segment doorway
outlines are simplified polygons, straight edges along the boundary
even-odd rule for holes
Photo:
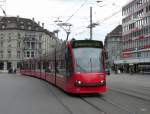
[[[4,68],[4,62],[0,62],[0,70],[3,70]]]

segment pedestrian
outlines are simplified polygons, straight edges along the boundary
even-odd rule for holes
[[[8,70],[8,73],[12,73],[13,70],[11,66]]]
[[[15,67],[14,72],[16,75],[16,69]]]
[[[131,66],[129,69],[131,76],[133,73],[133,68]]]

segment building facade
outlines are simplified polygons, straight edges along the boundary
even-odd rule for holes
[[[50,32],[43,28],[44,25],[43,23],[41,27],[40,24],[35,22],[34,19],[29,19],[17,17],[0,17],[0,71],[2,72],[6,72],[11,68],[16,69],[20,67],[20,61],[27,59],[35,58],[46,53],[48,53],[49,50],[54,47],[56,43],[56,39],[54,33]]]
[[[119,24],[116,28],[109,33],[107,35],[105,39],[105,48],[108,53],[108,59],[107,66],[109,63],[109,67],[113,67],[114,66],[114,62],[118,60],[120,60],[120,55],[122,48],[121,42],[122,44],[121,39],[122,41],[122,26],[120,25]]]
[[[150,66],[150,1],[148,0],[132,0],[122,8],[122,12],[123,16],[122,25],[123,32],[122,33],[123,49],[122,50],[121,59],[122,60],[114,62],[117,64],[122,64],[126,70],[126,71],[130,72],[131,67],[134,72],[138,72],[140,69],[140,67],[144,65],[150,67],[149,64]]]

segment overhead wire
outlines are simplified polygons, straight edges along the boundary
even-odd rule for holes
[[[82,3],[80,7],[64,22],[66,23],[80,10],[88,1],[89,0],[85,0],[84,3]],[[110,19],[114,16],[121,12],[121,8],[120,10],[105,18],[100,22],[99,20],[98,23],[102,23]],[[84,31],[87,31],[85,30],[84,30],[80,32],[75,34],[76,35],[84,33]],[[104,4],[104,6],[105,6],[105,5]],[[102,5],[102,7],[103,7],[103,6]],[[83,27],[83,26],[82,25],[82,27]]]
[[[81,5],[69,18],[64,22],[66,23],[79,11],[88,1],[89,0],[85,0],[85,2],[81,4]]]
[[[119,10],[115,12],[111,15],[105,18],[101,21],[96,22],[98,23],[103,23],[108,20],[112,18],[114,16],[121,12],[122,9],[119,9]],[[79,33],[82,33],[86,30],[84,30],[80,32]],[[106,5],[105,3],[104,7]],[[114,3],[113,2],[113,4],[114,4]],[[77,34],[78,34],[78,33],[77,33]]]
[[[82,31],[77,33],[72,36],[75,36],[80,35],[86,32],[88,30],[86,29],[82,30]]]
[[[102,23],[108,20],[114,16],[121,12],[121,9],[111,15],[105,18],[100,22],[99,20],[98,23]]]
[[[112,18],[114,16],[121,12],[121,9],[119,9],[119,10],[115,12],[111,15],[105,18],[100,22],[99,20],[98,23],[103,23],[108,20]],[[83,32],[87,30],[83,30],[80,32],[79,33],[80,34],[85,33]],[[78,33],[76,34],[77,36],[78,34]]]

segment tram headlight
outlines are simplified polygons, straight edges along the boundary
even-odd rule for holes
[[[76,80],[75,83],[75,85],[81,85],[83,83],[79,80]]]
[[[106,81],[102,80],[99,82],[103,85],[105,82]]]
[[[99,81],[102,83],[104,83],[104,80]]]

